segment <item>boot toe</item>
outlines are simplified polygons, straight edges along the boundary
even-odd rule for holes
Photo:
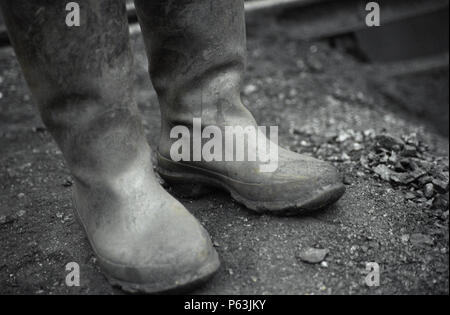
[[[218,255],[211,245],[208,244],[201,248],[196,248],[186,249],[173,256],[171,259],[161,263],[161,258],[159,263],[142,263],[120,262],[119,259],[113,260],[105,258],[101,255],[97,254],[99,264],[104,271],[105,275],[111,284],[131,293],[162,293],[172,291],[179,291],[191,288],[206,281],[213,276],[220,266]],[[149,257],[153,256],[153,253],[148,253]],[[130,260],[136,260],[136,258],[130,257]]]
[[[201,261],[187,261],[184,259],[177,260],[176,264],[168,263],[164,266],[128,265],[123,265],[115,263],[98,256],[98,260],[100,265],[104,271],[105,276],[112,285],[118,287],[127,292],[134,293],[144,293],[151,294],[169,292],[174,292],[187,290],[205,282],[214,275],[220,266],[220,264],[217,253],[213,250],[205,260]]]
[[[285,209],[287,213],[298,213],[298,211],[310,211],[322,209],[336,202],[345,192],[345,188],[342,176],[335,167],[328,163],[315,159],[310,158],[306,159],[299,159],[292,161],[285,166],[285,172],[289,172],[292,177],[296,177],[296,180],[289,180],[282,185],[283,196],[287,204],[291,204]]]
[[[314,173],[307,182],[310,189],[309,189],[305,199],[298,205],[304,209],[309,211],[322,209],[338,201],[345,192],[346,189],[343,183],[343,178],[336,168],[326,162],[318,161],[318,171],[314,172]]]
[[[210,278],[217,270],[220,265],[217,253],[213,247],[208,234],[196,219],[180,204],[172,199],[171,205],[165,205],[151,220],[147,228],[142,229],[131,226],[127,230],[110,228],[106,231],[97,233],[93,237],[91,243],[98,259],[99,264],[110,283],[121,288],[125,291],[133,293],[158,293],[186,289],[203,282]]]
[[[318,210],[322,209],[334,203],[341,198],[345,191],[345,186],[343,185],[342,176],[333,166],[326,162],[290,152],[281,152],[278,169],[272,174],[268,175],[260,185],[242,187],[240,196],[235,196],[252,209],[258,211],[282,215],[294,215],[309,211]],[[241,198],[246,194],[248,198]]]

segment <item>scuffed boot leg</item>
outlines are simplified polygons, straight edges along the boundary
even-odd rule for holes
[[[234,199],[255,211],[279,214],[297,214],[308,211],[321,209],[337,201],[343,194],[345,190],[341,177],[331,165],[313,158],[288,151],[276,145],[278,156],[275,162],[277,167],[268,172],[263,171],[264,165],[259,143],[267,142],[264,136],[261,142],[247,140],[244,149],[235,146],[230,150],[223,147],[221,159],[210,161],[192,158],[196,148],[191,149],[190,158],[179,161],[171,156],[171,148],[177,140],[169,137],[174,127],[180,125],[189,129],[192,140],[193,119],[201,119],[202,132],[209,126],[219,127],[222,135],[221,144],[227,127],[257,130],[258,126],[251,114],[242,103],[240,96],[242,80],[245,67],[246,41],[243,0],[185,0],[175,1],[153,0],[135,0],[137,10],[149,57],[149,72],[160,102],[162,117],[162,131],[158,151],[158,171],[167,182],[178,183],[182,182],[216,186],[229,192]],[[234,155],[233,151],[258,153],[257,159],[243,161],[236,158],[231,161],[225,158],[226,152]],[[235,138],[250,139],[250,137],[236,134]]]
[[[73,161],[74,155],[69,153],[73,145],[72,141],[95,141],[96,139],[84,131],[97,119],[101,119],[106,114],[116,112],[128,118],[136,119],[137,109],[130,94],[131,65],[132,60],[128,42],[128,28],[124,18],[126,13],[122,0],[80,1],[81,26],[72,28],[66,25],[65,18],[67,13],[64,2],[54,0],[20,1],[3,0],[1,4],[10,37],[27,82],[40,111],[42,119],[62,150],[70,167],[79,160]],[[117,142],[116,153],[123,154],[121,145]]]
[[[74,179],[74,198],[75,209],[101,267],[107,277],[112,283],[132,292],[158,292],[183,288],[207,279],[217,270],[219,263],[207,233],[182,205],[167,193],[156,180],[151,163],[150,150],[145,138],[136,105],[131,94],[132,64],[125,4],[122,0],[89,0],[79,1],[81,18],[80,26],[68,27],[65,22],[66,13],[65,2],[57,0],[2,0],[0,4],[16,54],[45,124],[60,148]]]

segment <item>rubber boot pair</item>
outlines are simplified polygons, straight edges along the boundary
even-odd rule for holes
[[[182,205],[161,187],[153,172],[150,149],[145,138],[136,104],[131,94],[132,62],[125,5],[121,0],[91,0],[79,1],[81,17],[80,26],[68,27],[65,23],[65,4],[55,0],[0,0],[1,7],[15,51],[44,123],[58,144],[74,179],[73,196],[75,211],[94,251],[100,266],[111,283],[131,292],[153,293],[190,287],[211,277],[219,267],[219,259],[204,228]],[[276,213],[294,214],[324,207],[340,198],[344,191],[339,174],[326,163],[278,148],[277,170],[262,173],[260,159],[246,162],[193,160],[174,161],[169,153],[175,141],[170,135],[173,127],[182,126],[193,132],[193,122],[200,118],[202,128],[213,124],[223,131],[228,126],[257,127],[252,115],[241,103],[240,92],[242,77],[245,67],[245,26],[242,0],[149,1],[140,0],[135,2],[148,53],[151,77],[161,105],[162,121],[161,139],[158,150],[158,171],[170,183],[194,182],[224,188],[238,201],[255,210]],[[258,151],[258,143],[244,141],[247,148]]]

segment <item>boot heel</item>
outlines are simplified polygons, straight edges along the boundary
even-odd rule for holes
[[[156,171],[164,181],[164,185],[171,189],[172,192],[179,197],[184,198],[192,198],[196,199],[214,192],[217,188],[206,182],[202,176],[196,173],[187,166],[166,159],[160,155],[158,156]]]
[[[195,183],[178,183],[170,182],[166,181],[171,189],[172,192],[179,197],[184,198],[191,198],[196,199],[209,194],[213,192],[215,188],[211,188],[201,184]]]

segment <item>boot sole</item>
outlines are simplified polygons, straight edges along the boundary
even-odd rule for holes
[[[323,209],[338,201],[345,192],[346,188],[343,184],[336,184],[318,193],[315,197],[308,200],[301,199],[282,201],[264,201],[252,200],[247,198],[231,187],[227,182],[233,182],[234,180],[226,176],[211,171],[188,165],[175,162],[165,158],[158,154],[158,165],[156,169],[162,178],[175,189],[180,189],[184,191],[184,197],[190,195],[185,193],[190,191],[194,192],[191,196],[196,197],[202,194],[206,194],[210,192],[212,187],[227,191],[231,196],[235,200],[249,209],[259,213],[267,213],[285,216],[297,215]]]
[[[89,238],[87,238],[92,249],[99,262],[99,266],[102,271],[102,273],[111,285],[120,289],[125,292],[133,294],[159,294],[182,293],[196,288],[207,282],[209,280],[215,275],[220,267],[220,263],[218,255],[214,250],[213,257],[209,259],[210,263],[204,265],[200,268],[192,275],[187,277],[182,281],[178,283],[174,283],[169,281],[157,283],[137,283],[129,282],[117,279],[109,275],[107,271],[103,270],[100,262],[105,261],[110,264],[107,260],[98,255],[90,242]],[[72,197],[74,206],[74,216],[86,235],[87,235],[86,229],[79,215],[74,197],[73,199]]]
[[[174,283],[157,283],[141,284],[128,282],[114,278],[105,273],[103,273],[110,284],[114,287],[120,288],[123,291],[133,294],[178,294],[187,292],[199,287],[207,282],[215,275],[221,264],[208,264],[199,269],[195,275],[190,277],[182,283],[172,284]]]

